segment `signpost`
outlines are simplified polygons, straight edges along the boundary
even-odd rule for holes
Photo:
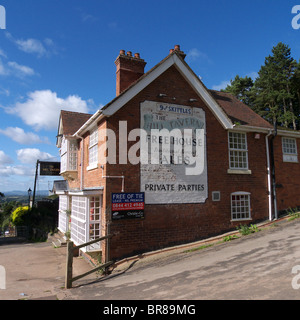
[[[32,206],[33,208],[35,203],[36,185],[38,173],[38,167],[40,163],[40,176],[59,176],[60,174],[60,162],[48,162],[37,160],[36,164],[36,168],[34,185],[33,198],[32,202]]]
[[[112,193],[112,220],[131,219],[144,219],[144,205],[145,201],[144,192],[138,192],[136,193]]]

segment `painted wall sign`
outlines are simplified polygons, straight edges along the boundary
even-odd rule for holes
[[[129,219],[144,218],[144,205],[145,201],[144,192],[140,192],[136,193],[112,193],[112,220]]]
[[[59,176],[60,174],[60,162],[49,162],[39,161],[40,167],[40,176]]]
[[[150,101],[146,101],[140,104],[141,124],[141,128],[147,131],[147,141],[141,141],[141,152],[145,154],[148,161],[142,161],[140,166],[141,182],[141,191],[145,192],[145,204],[152,204],[181,203],[203,203],[207,199],[208,193],[206,153],[206,126],[205,113],[203,109],[171,104],[161,103]]]

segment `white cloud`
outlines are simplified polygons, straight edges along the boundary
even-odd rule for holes
[[[32,164],[36,163],[37,160],[50,160],[54,158],[55,157],[46,152],[40,151],[39,149],[33,148],[27,148],[23,149],[20,149],[16,151],[18,160],[22,163],[27,164]]]
[[[8,62],[8,66],[11,68],[12,72],[17,73],[17,75],[21,76],[31,76],[35,74],[34,70],[31,68],[27,66],[21,65],[15,62]]]
[[[0,166],[3,165],[9,164],[14,162],[13,161],[9,156],[4,153],[4,151],[0,150]]]
[[[22,78],[26,76],[31,76],[35,75],[35,71],[31,68],[27,66],[21,65],[16,62],[12,61],[7,62],[2,60],[1,57],[1,53],[0,55],[0,75],[5,76],[9,76],[11,75],[16,76]]]
[[[6,112],[15,114],[21,118],[26,124],[32,126],[36,130],[44,129],[49,130],[56,129],[58,125],[59,116],[60,110],[72,111],[86,113],[88,112],[88,105],[91,103],[83,100],[77,95],[71,95],[64,99],[57,96],[57,93],[53,92],[50,90],[42,90],[28,93],[27,101],[21,102],[16,103],[14,107],[5,108]]]
[[[54,43],[52,39],[47,38],[42,41],[41,41],[37,39],[30,38],[26,39],[16,39],[8,32],[6,32],[6,37],[14,43],[18,48],[20,50],[27,53],[36,55],[39,57],[49,56],[57,53],[55,47]]]
[[[16,127],[9,127],[4,130],[0,129],[0,132],[13,140],[18,143],[28,145],[28,144],[45,143],[49,143],[49,139],[46,137],[41,137],[35,133],[29,132],[26,133],[22,128]]]
[[[3,50],[1,48],[0,50],[0,56],[5,57],[3,58],[7,58],[7,56]]]
[[[0,57],[0,75],[5,76],[9,74],[9,72],[6,66],[2,61]]]
[[[216,85],[213,85],[212,88],[214,90],[221,91],[219,90],[224,89],[228,86],[226,85],[230,85],[230,80],[228,81],[229,80],[224,80],[226,81],[222,81],[220,84]]]
[[[190,63],[199,59],[206,60],[206,62],[212,63],[211,62],[211,61],[207,55],[196,48],[193,48],[188,52],[186,57],[186,61]]]
[[[7,96],[11,95],[10,94],[10,91],[7,89],[0,87],[0,94]]]
[[[30,176],[34,174],[34,172],[33,174],[34,169],[30,169],[24,166],[0,166],[0,176],[4,177],[8,177],[12,175],[24,176],[26,175]]]
[[[84,13],[82,13],[81,17],[83,22],[88,22],[86,21],[94,22],[98,20],[99,19],[94,16],[90,14]]]
[[[20,50],[25,52],[28,53],[35,53],[39,56],[41,56],[46,55],[46,51],[47,52],[44,46],[40,41],[35,39],[30,39],[24,40],[20,39],[22,40],[16,40],[15,42]]]

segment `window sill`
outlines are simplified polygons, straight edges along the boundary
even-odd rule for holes
[[[76,170],[72,171],[74,170],[70,171],[72,170],[67,170],[60,173],[60,174],[63,178],[67,180],[74,181],[78,176],[78,172],[77,170],[75,171]]]
[[[241,219],[231,219],[230,222],[246,221],[252,221],[252,218],[245,218]]]
[[[227,172],[229,174],[248,174],[248,175],[252,174],[252,171],[248,169],[249,170],[235,169],[228,169]]]
[[[92,164],[87,167],[87,169],[88,171],[98,168],[98,164],[96,163],[94,164]]]
[[[299,163],[298,160],[298,155],[296,154],[283,154],[283,162],[295,163]]]

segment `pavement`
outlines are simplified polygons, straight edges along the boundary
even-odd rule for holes
[[[103,276],[98,273],[91,274],[84,278],[77,281],[73,284],[74,289],[68,290],[64,288],[66,259],[67,247],[54,248],[52,244],[53,239],[49,237],[48,241],[43,243],[27,243],[0,245],[0,266],[4,266],[6,274],[5,289],[1,289],[1,280],[0,283],[0,300],[59,300],[85,298],[77,296],[77,291],[83,293],[85,286],[95,283],[108,280],[115,277],[114,283],[120,281],[119,275],[126,273],[126,271],[140,268],[144,266],[150,265],[167,257],[175,257],[187,250],[192,250],[201,246],[207,246],[215,244],[219,242],[226,236],[237,234],[237,230],[219,236],[196,242],[164,249],[135,256],[122,260],[115,264],[109,276]],[[75,257],[73,263],[73,277],[86,272],[94,268],[82,257]],[[288,217],[284,217],[274,222],[267,221],[257,225],[262,228],[287,221]],[[105,299],[104,295],[101,299]]]
[[[52,244],[52,238],[50,237],[47,242],[39,243],[13,243],[0,246],[0,265],[5,268],[6,277],[5,285],[6,289],[0,289],[0,300],[32,300],[36,299],[43,300],[58,300],[63,297],[65,281],[65,277],[66,255],[67,251],[66,247],[54,248]],[[73,261],[73,276],[79,275],[92,269],[91,265],[81,257],[75,257]],[[95,274],[91,276],[95,279]],[[88,275],[85,279],[89,279]]]

